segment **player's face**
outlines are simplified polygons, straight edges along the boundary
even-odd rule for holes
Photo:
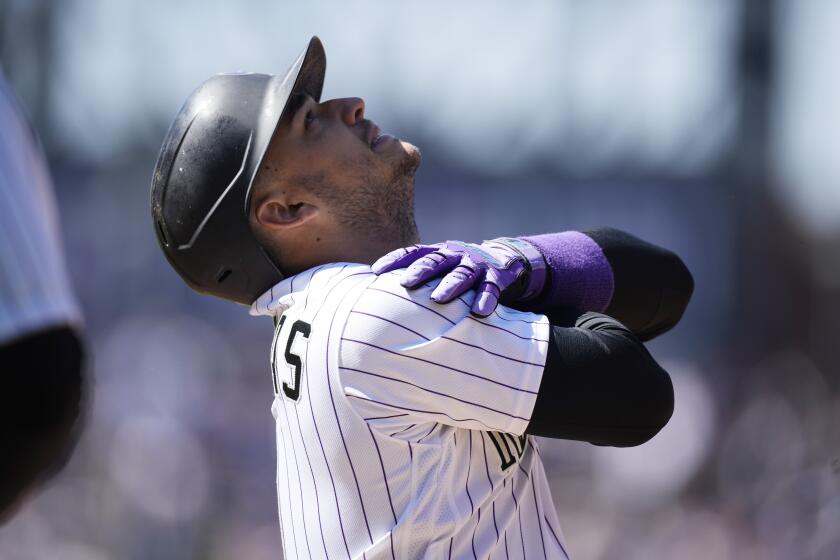
[[[413,213],[413,178],[420,161],[420,151],[414,146],[382,132],[376,123],[365,118],[365,104],[361,98],[344,98],[318,103],[306,94],[291,97],[262,169],[275,172],[284,182],[306,184],[330,216],[342,226],[354,230],[350,233],[389,238],[392,244],[414,243],[417,236]]]
[[[382,131],[375,122],[365,118],[365,102],[359,98],[344,98],[317,103],[307,94],[292,95],[281,126],[285,128],[290,141],[298,140],[297,144],[290,142],[286,149],[297,147],[313,153],[324,168],[335,163],[355,164],[365,162],[374,167],[389,167],[392,172],[401,167],[407,172],[406,166],[416,167],[419,163],[417,159],[419,153],[416,147]],[[340,176],[342,169],[334,169]]]

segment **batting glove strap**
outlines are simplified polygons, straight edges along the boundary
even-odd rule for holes
[[[526,302],[539,297],[545,286],[548,273],[548,267],[545,257],[533,244],[518,238],[503,237],[486,241],[482,244],[489,247],[494,245],[501,246],[516,253],[522,257],[525,268],[523,275],[524,285],[523,290],[516,300],[520,302]]]

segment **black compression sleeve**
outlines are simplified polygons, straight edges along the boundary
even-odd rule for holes
[[[599,228],[583,232],[600,246],[610,264],[613,273],[614,287],[613,297],[605,313],[618,319],[643,341],[649,340],[669,330],[680,320],[693,292],[693,278],[682,260],[672,252],[644,241],[624,232],[611,228]]]
[[[602,314],[586,313],[575,318],[569,315],[560,326],[552,325],[547,359],[540,388],[527,433],[546,437],[587,441],[595,444],[624,447],[641,444],[654,436],[668,421],[673,411],[673,390],[669,375],[654,360],[635,336],[619,322]]]

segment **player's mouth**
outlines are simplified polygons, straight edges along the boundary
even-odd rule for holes
[[[372,121],[369,121],[369,126],[367,131],[366,138],[369,148],[373,151],[377,151],[378,147],[383,145],[390,140],[395,140],[394,136],[386,133],[382,133],[378,125]]]

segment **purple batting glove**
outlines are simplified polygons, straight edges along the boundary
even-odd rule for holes
[[[418,259],[437,250],[442,244],[434,245],[413,245],[406,247],[397,249],[386,254],[371,265],[371,270],[378,275],[407,267]]]
[[[530,243],[514,238],[500,238],[485,242],[481,245],[452,241],[441,244],[427,245],[417,245],[391,252],[375,262],[371,269],[378,274],[407,267],[400,284],[406,288],[415,288],[432,278],[445,276],[432,293],[430,298],[439,303],[448,303],[470,289],[476,289],[476,296],[470,309],[474,315],[485,317],[493,312],[501,299],[511,302],[524,302],[540,294],[545,284],[547,271],[545,260],[540,252]]]

